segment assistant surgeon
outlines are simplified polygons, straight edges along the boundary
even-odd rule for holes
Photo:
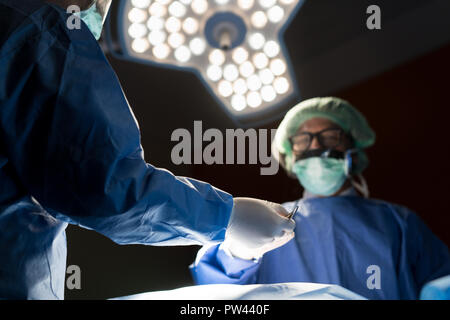
[[[416,214],[403,206],[369,198],[368,188],[361,174],[369,163],[364,150],[375,142],[375,134],[361,113],[346,101],[332,97],[310,99],[302,102],[288,112],[278,129],[272,145],[272,151],[288,174],[298,180],[305,190],[302,199],[282,204],[290,212],[297,206],[295,238],[284,245],[276,246],[275,242],[268,246],[253,250],[253,245],[259,241],[258,237],[238,228],[228,228],[224,243],[202,247],[190,269],[197,284],[221,283],[242,284],[261,284],[291,282],[309,282],[339,285],[370,299],[418,299],[421,289],[430,281],[450,274],[450,257],[448,248],[432,233]]]
[[[139,129],[118,81],[114,73],[97,43],[111,0],[50,0],[46,3],[38,0],[0,0],[0,299],[63,299],[66,262],[66,248],[65,227],[70,223],[99,232],[120,244],[177,245],[200,244],[223,241],[227,226],[239,225],[245,230],[247,216],[256,216],[266,228],[255,231],[259,237],[265,239],[261,246],[271,242],[287,243],[293,236],[294,222],[286,217],[287,212],[279,205],[255,199],[236,198],[203,182],[175,176],[166,170],[153,167],[144,161]],[[82,21],[80,29],[69,29],[66,22],[74,17],[66,13],[66,7],[77,4],[82,11],[77,15]]]

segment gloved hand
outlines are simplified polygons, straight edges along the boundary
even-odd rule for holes
[[[294,237],[295,221],[286,217],[290,214],[281,205],[270,202],[252,198],[234,198],[234,205],[222,247],[226,251],[235,257],[248,260],[260,258],[265,253],[283,245]]]

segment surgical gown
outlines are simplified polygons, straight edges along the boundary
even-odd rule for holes
[[[69,30],[66,26],[68,16],[63,9],[34,0],[0,0],[0,298],[23,299],[62,299],[64,295],[66,256],[65,227],[70,223],[95,230],[120,244],[176,245],[201,244],[223,240],[233,204],[232,196],[203,182],[175,176],[166,170],[153,167],[144,161],[139,129],[118,81],[94,37],[84,23],[81,29]]]
[[[199,252],[196,260],[191,266],[191,272],[196,284],[265,284],[291,282],[309,282],[340,285],[369,299],[418,299],[422,287],[431,280],[450,274],[450,257],[448,249],[420,220],[417,215],[404,207],[377,200],[360,198],[353,190],[349,195],[324,198],[309,198],[282,204],[290,213],[295,206],[300,206],[295,217],[296,224],[295,237],[285,245],[267,253],[258,261],[251,261],[234,258],[227,254],[219,244],[203,247]]]

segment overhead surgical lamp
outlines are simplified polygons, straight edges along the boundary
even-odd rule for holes
[[[109,19],[117,19],[116,45],[112,42],[111,30],[106,34],[111,53],[126,59],[142,63],[160,64],[195,71],[232,118],[237,121],[250,120],[267,113],[273,114],[283,101],[298,93],[287,53],[283,45],[282,34],[295,13],[301,6],[303,0],[178,0],[120,0],[117,16]]]

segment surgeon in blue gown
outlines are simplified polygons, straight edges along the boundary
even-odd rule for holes
[[[166,170],[157,168],[145,162],[141,145],[139,128],[115,75],[97,43],[111,0],[0,0],[0,299],[63,299],[66,262],[66,246],[65,229],[68,223],[97,231],[120,244],[175,245],[204,244],[222,241],[231,218],[237,222],[253,208],[256,213],[265,212],[267,218],[281,221],[275,233],[269,233],[272,240],[287,234],[285,242],[292,238],[295,223],[280,214],[283,208],[278,205],[252,199],[234,200],[231,195],[203,182],[175,176]],[[81,10],[75,15],[67,14],[67,6],[77,4]],[[68,28],[76,24],[78,18],[80,28]]]
[[[191,272],[197,284],[227,283],[232,284],[262,284],[292,282],[308,282],[334,284],[339,285],[370,299],[418,299],[421,289],[427,282],[450,274],[450,257],[448,249],[413,212],[403,206],[369,198],[367,185],[361,174],[369,163],[364,150],[375,142],[375,135],[364,117],[346,101],[332,97],[306,99],[288,112],[279,127],[272,145],[272,151],[289,175],[299,180],[305,190],[302,199],[282,204],[289,212],[298,206],[298,211],[294,219],[296,223],[295,238],[282,246],[253,254],[247,250],[250,239],[240,238],[229,229],[223,243],[205,246],[199,251],[195,262],[191,266]]]

